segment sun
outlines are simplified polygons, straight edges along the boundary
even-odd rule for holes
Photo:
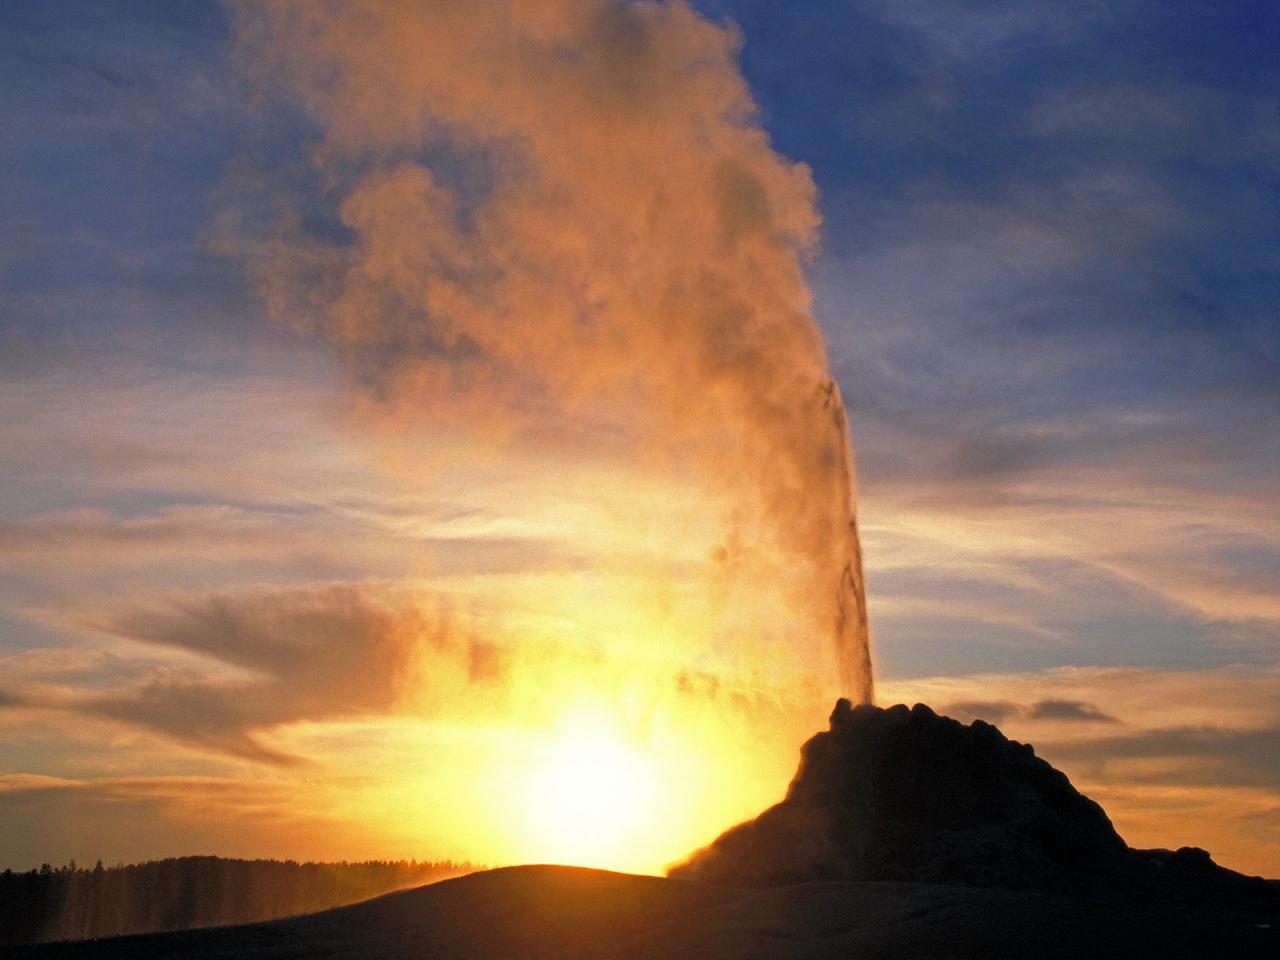
[[[568,717],[532,758],[523,786],[524,797],[515,798],[522,807],[531,858],[545,862],[624,869],[652,860],[660,822],[661,780],[657,761],[604,716],[579,713]]]

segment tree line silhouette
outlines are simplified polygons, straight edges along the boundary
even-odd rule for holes
[[[400,889],[473,871],[469,863],[415,861],[311,862],[229,859],[212,856],[191,856],[108,867],[79,868],[74,860],[62,868],[44,864],[37,870],[0,873],[0,945],[55,941],[258,921],[318,911]]]

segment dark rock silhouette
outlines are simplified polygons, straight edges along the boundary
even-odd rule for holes
[[[1143,851],[1128,848],[1101,807],[1077,791],[1065,775],[1034,754],[1032,746],[1007,739],[996,727],[977,719],[968,727],[921,704],[883,709],[840,701],[831,716],[829,731],[815,735],[802,748],[800,765],[783,801],[751,821],[736,826],[669,872],[672,877],[732,885],[771,886],[816,880],[903,881],[960,885],[1242,911],[1273,911],[1280,903],[1272,884],[1218,867],[1203,850]]]

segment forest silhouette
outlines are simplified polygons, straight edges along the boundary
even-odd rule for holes
[[[311,862],[230,859],[213,856],[191,856],[108,867],[79,868],[74,861],[60,868],[46,864],[27,872],[0,872],[0,946],[90,938],[251,922],[314,912],[380,895],[406,886],[427,883],[470,872],[475,868],[469,863],[415,861]]]

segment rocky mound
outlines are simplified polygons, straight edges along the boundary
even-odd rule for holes
[[[771,886],[818,880],[908,881],[1114,898],[1225,909],[1274,911],[1280,899],[1270,884],[1220,868],[1203,850],[1139,851],[1126,846],[1101,807],[1077,791],[1065,775],[1035,755],[1032,746],[1007,739],[996,727],[979,720],[968,726],[933,713],[927,706],[855,707],[841,699],[831,716],[829,731],[815,735],[802,748],[800,766],[783,800],[752,821],[736,826],[669,872],[672,877],[732,885]]]

